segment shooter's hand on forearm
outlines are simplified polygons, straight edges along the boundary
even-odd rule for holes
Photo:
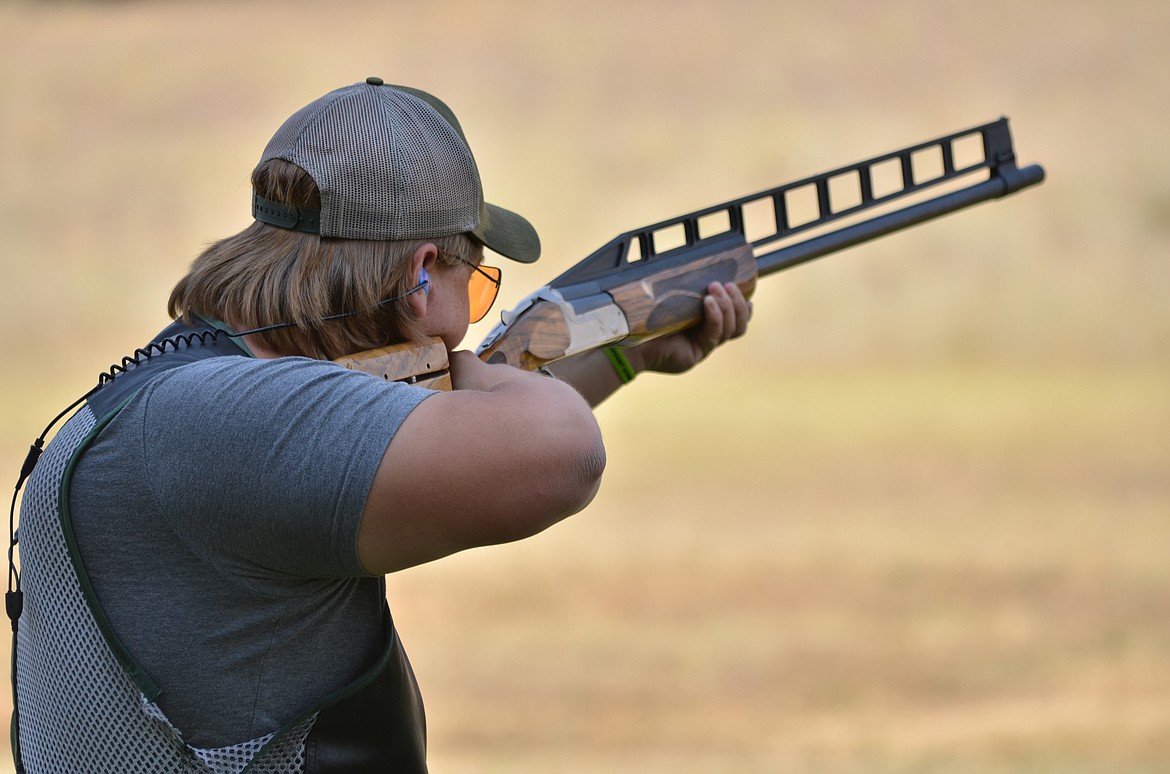
[[[652,340],[624,351],[636,371],[650,371],[666,373],[682,373],[692,368],[704,359],[718,346],[745,333],[752,313],[752,305],[734,283],[710,283],[704,301],[704,320],[700,325],[671,335]]]

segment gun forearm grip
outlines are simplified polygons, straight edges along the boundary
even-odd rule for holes
[[[734,283],[748,296],[754,291],[757,275],[756,262],[750,247],[742,242],[734,247],[724,247],[708,254],[689,254],[684,260],[645,264],[644,270],[615,276],[622,282],[600,287],[594,284],[582,286],[585,291],[567,294],[576,300],[568,300],[558,292],[535,294],[536,300],[522,307],[501,331],[494,331],[480,351],[480,357],[490,363],[504,363],[526,370],[533,370],[562,358],[627,339],[637,342],[659,337],[696,325],[704,318],[703,299],[712,283]]]
[[[754,292],[757,276],[756,260],[748,245],[743,245],[665,269],[613,288],[608,291],[627,318],[630,338],[643,339],[655,338],[698,324],[703,318],[703,299],[711,283],[735,283],[748,298]]]

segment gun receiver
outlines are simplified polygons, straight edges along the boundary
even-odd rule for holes
[[[702,319],[702,298],[710,281],[734,282],[749,296],[759,278],[990,199],[999,198],[1043,181],[1045,171],[1038,165],[1018,168],[1007,118],[995,121],[621,234],[501,315],[502,319],[476,350],[481,358],[531,370],[556,360],[602,346],[629,346],[695,325]],[[880,215],[829,230],[825,227],[871,210],[882,210]],[[800,241],[764,252],[772,243],[800,237]]]

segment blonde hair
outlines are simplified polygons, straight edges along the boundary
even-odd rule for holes
[[[296,355],[329,360],[354,352],[420,338],[419,324],[405,300],[382,302],[407,295],[419,283],[410,270],[412,256],[420,246],[430,243],[438,247],[440,263],[447,266],[475,259],[479,246],[466,234],[423,240],[388,241],[331,239],[256,222],[237,234],[210,245],[192,264],[188,272],[174,287],[168,302],[168,314],[191,323],[192,315],[227,320],[245,330],[293,322],[293,326],[255,334],[265,347],[281,355]],[[299,208],[321,208],[317,186],[307,172],[288,162],[276,159],[262,163],[253,171],[252,184],[257,195]],[[340,319],[325,321],[326,316],[349,313]]]

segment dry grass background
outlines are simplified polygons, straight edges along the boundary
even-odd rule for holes
[[[11,471],[47,418],[164,322],[164,296],[202,244],[246,225],[249,170],[278,122],[321,92],[374,74],[437,92],[463,119],[492,199],[529,215],[544,235],[546,259],[532,268],[506,267],[505,307],[620,231],[1007,114],[1021,159],[1048,167],[1045,185],[764,282],[751,334],[684,379],[646,377],[600,410],[611,456],[605,487],[590,511],[524,544],[481,550],[390,578],[392,603],[427,697],[435,772],[1170,772],[1170,154],[1166,154],[1170,5],[1160,2],[862,2],[619,2],[8,2],[0,7],[0,209],[2,394],[0,469]]]

